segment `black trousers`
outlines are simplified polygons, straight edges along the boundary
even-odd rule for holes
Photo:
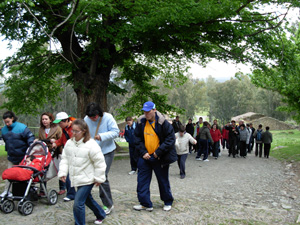
[[[259,157],[262,157],[262,148],[263,144],[261,143],[256,143],[255,154],[255,156],[258,156],[259,154]]]
[[[264,157],[265,157],[269,158],[270,148],[271,148],[271,144],[269,144],[265,143],[264,146]]]
[[[229,155],[233,154],[231,155],[235,156],[236,154],[236,138],[232,138],[232,140],[230,137],[229,142]]]
[[[242,157],[246,156],[246,153],[247,149],[246,151],[247,146],[246,141],[240,141],[240,156]]]

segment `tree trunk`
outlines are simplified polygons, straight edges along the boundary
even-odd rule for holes
[[[84,73],[77,71],[73,73],[75,80],[74,85],[74,89],[77,95],[77,118],[84,118],[87,105],[91,103],[91,102],[95,102],[99,104],[104,111],[107,111],[107,91],[111,69],[106,68],[105,70],[101,71],[101,73],[94,76],[93,77],[87,73]]]

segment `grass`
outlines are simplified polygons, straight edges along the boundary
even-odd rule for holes
[[[271,156],[276,158],[282,161],[289,161],[291,160],[300,161],[300,141],[299,143],[300,137],[300,131],[298,130],[287,130],[283,131],[270,131],[273,135],[273,141],[270,154]],[[286,146],[283,148],[273,149],[279,146]]]
[[[7,156],[7,152],[5,150],[5,146],[3,145],[4,146],[0,146],[0,157]]]

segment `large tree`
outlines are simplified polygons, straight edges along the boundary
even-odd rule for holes
[[[232,60],[236,62],[249,62],[257,66],[269,59],[274,59],[274,55],[269,50],[274,43],[278,43],[278,35],[283,31],[280,26],[290,7],[300,6],[299,0],[203,0],[199,1],[183,0],[141,0],[137,1],[127,0],[118,1],[114,0],[11,0],[6,0],[1,3],[0,27],[1,33],[6,39],[20,41],[23,45],[14,56],[6,60],[4,65],[13,75],[8,78],[6,85],[6,95],[10,101],[3,107],[32,113],[38,105],[53,101],[60,88],[58,76],[72,85],[77,95],[78,102],[77,115],[83,116],[87,104],[92,101],[100,103],[107,110],[107,92],[109,87],[116,92],[122,91],[113,85],[110,78],[113,68],[119,68],[123,73],[123,80],[131,80],[139,87],[145,90],[151,78],[160,76],[169,86],[173,76],[177,74],[182,75],[182,66],[185,60],[195,61],[204,64],[212,58],[225,61]],[[147,94],[151,98],[161,97],[154,94],[156,90],[152,88]],[[286,8],[281,14],[275,9],[271,7],[279,5]],[[267,7],[271,10],[267,11],[261,10]],[[159,102],[165,99],[153,99]],[[140,91],[140,96],[145,91]]]

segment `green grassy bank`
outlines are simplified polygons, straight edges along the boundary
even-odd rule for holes
[[[270,154],[271,156],[283,161],[291,160],[300,161],[300,131],[298,130],[287,130],[285,131],[270,131],[273,135],[273,141]],[[281,146],[284,148],[279,148],[277,147]]]

